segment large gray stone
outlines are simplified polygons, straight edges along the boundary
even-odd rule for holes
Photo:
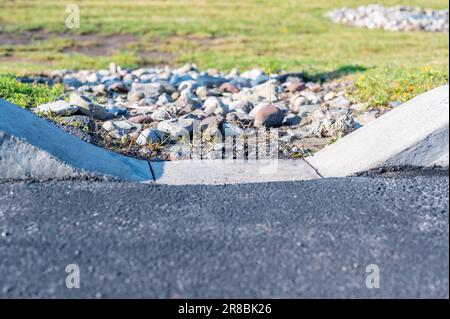
[[[77,106],[79,112],[84,115],[92,117],[96,119],[103,120],[107,120],[113,118],[114,114],[108,112],[105,107],[91,101],[88,97],[74,93],[72,93],[70,97],[70,104]]]
[[[404,166],[430,167],[435,165],[448,167],[449,139],[449,86],[445,85],[416,97],[348,135],[317,153],[312,157],[306,159],[323,177],[335,177],[346,176],[372,169],[381,167]]]
[[[69,116],[74,114],[78,111],[78,107],[67,102],[63,100],[59,100],[57,101],[37,106],[37,110],[45,113],[49,112],[59,116]]]
[[[52,124],[19,107],[0,99],[0,179],[21,179],[32,178],[36,179],[69,178],[87,174],[101,176],[105,175],[129,181],[145,181],[154,179],[152,175],[147,162],[130,158],[114,153],[84,142],[77,138],[63,131]]]

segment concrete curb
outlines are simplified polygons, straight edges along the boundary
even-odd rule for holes
[[[131,158],[114,153],[85,142],[63,131],[47,121],[38,117],[26,110],[0,99],[0,179],[55,179],[77,177],[85,175],[109,176],[129,181],[141,181],[154,180],[147,162]]]
[[[430,167],[435,165],[449,167],[449,87],[446,85],[427,92],[405,103],[363,127],[346,136],[337,142],[325,148],[306,160],[311,165],[324,177],[343,177],[381,167],[404,166]]]
[[[202,184],[227,184],[306,180],[328,177],[344,177],[379,167],[418,166],[423,167],[438,166],[449,167],[449,101],[448,86],[443,86],[414,98],[333,144],[318,152],[315,156],[300,160],[262,160],[254,161],[232,160],[195,160],[164,162],[149,162],[120,155],[84,142],[26,110],[0,99],[0,179],[55,179],[79,177],[85,174],[99,176],[110,176],[127,181],[150,182],[173,185]]]

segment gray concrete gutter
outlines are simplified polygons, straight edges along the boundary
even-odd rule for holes
[[[208,185],[223,184],[254,183],[267,182],[309,180],[320,178],[314,169],[303,160],[271,160],[266,160],[247,161],[243,160],[192,160],[161,162],[150,162],[156,183],[163,184],[177,185],[190,184],[204,184]]]
[[[127,181],[150,182],[175,185],[194,184],[226,184],[305,180],[327,177],[347,176],[379,167],[404,166],[415,166],[422,167],[439,166],[448,167],[449,159],[449,100],[448,86],[443,86],[419,96],[407,102],[370,123],[304,160],[262,160],[254,161],[232,160],[197,160],[164,162],[148,162],[131,158],[117,154],[84,142],[29,112],[0,99],[0,179],[56,179],[78,177],[84,174],[115,177]]]
[[[313,167],[324,177],[343,177],[380,167],[407,166],[427,167],[436,166],[449,167],[449,86],[447,85],[435,89],[418,96],[407,102],[325,148],[306,160]]]
[[[131,158],[114,153],[85,142],[65,132],[54,125],[26,110],[0,99],[0,179],[54,179],[78,177],[85,175],[108,176],[130,181],[141,181],[154,180],[147,162]]]

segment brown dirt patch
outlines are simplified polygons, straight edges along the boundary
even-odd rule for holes
[[[38,31],[34,32],[27,31],[27,32],[4,33],[0,32],[0,45],[2,46],[25,45],[30,44],[34,41],[41,41],[47,39],[48,37],[45,33],[39,32]]]
[[[90,35],[65,35],[59,38],[67,40],[71,43],[61,51],[62,53],[71,54],[76,53],[91,56],[107,56],[116,52],[125,51],[131,49],[131,46],[139,42],[139,37],[132,35],[114,35],[102,36],[94,34]]]
[[[28,31],[26,32],[4,33],[0,33],[0,45],[3,46],[29,45],[38,42],[54,39],[58,39],[65,40],[68,44],[62,49],[62,53],[72,54],[73,53],[77,53],[92,56],[103,56],[112,54],[113,52],[126,50],[132,45],[139,42],[139,37],[132,35],[121,35],[123,34],[105,36],[94,34],[81,35],[75,34],[55,34],[42,31]]]
[[[139,65],[172,65],[176,63],[178,50],[203,50],[211,47],[226,48],[229,44],[229,39],[221,37],[217,37],[206,35],[176,35],[166,38],[142,36],[123,34],[106,35],[92,34],[50,33],[42,30],[7,33],[0,32],[0,47],[9,48],[13,51],[21,51],[20,46],[36,45],[40,42],[55,40],[61,40],[62,43],[56,42],[58,52],[68,55],[78,54],[95,57],[110,56],[122,52],[134,52],[139,58]],[[13,54],[9,54],[5,51],[0,62],[13,62],[18,59]]]
[[[49,33],[39,30],[32,31],[9,33],[0,33],[0,47],[26,46],[53,39],[59,39],[65,42],[60,52],[69,55],[76,54],[80,54],[88,56],[110,56],[115,53],[127,51],[135,51],[141,59],[142,64],[172,64],[176,58],[175,52],[167,52],[161,48],[162,41],[159,39],[151,39],[151,45],[144,46],[140,44],[141,40],[140,36],[124,34],[108,35],[88,34],[84,35],[72,34],[61,34]],[[16,60],[16,57],[5,54],[2,58],[2,62]]]

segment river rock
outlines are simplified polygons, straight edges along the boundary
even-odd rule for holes
[[[255,126],[259,126],[276,127],[282,125],[282,124],[284,117],[284,112],[274,105],[272,104],[268,104],[260,109],[255,115],[254,124]]]
[[[78,110],[77,106],[67,102],[63,100],[59,100],[57,101],[37,106],[37,110],[46,113],[51,113],[58,116],[67,116],[75,114]]]
[[[108,112],[105,107],[93,102],[87,97],[83,95],[79,95],[74,92],[70,97],[69,103],[78,107],[78,110],[81,114],[92,117],[99,120],[106,120],[111,119],[114,115]]]

